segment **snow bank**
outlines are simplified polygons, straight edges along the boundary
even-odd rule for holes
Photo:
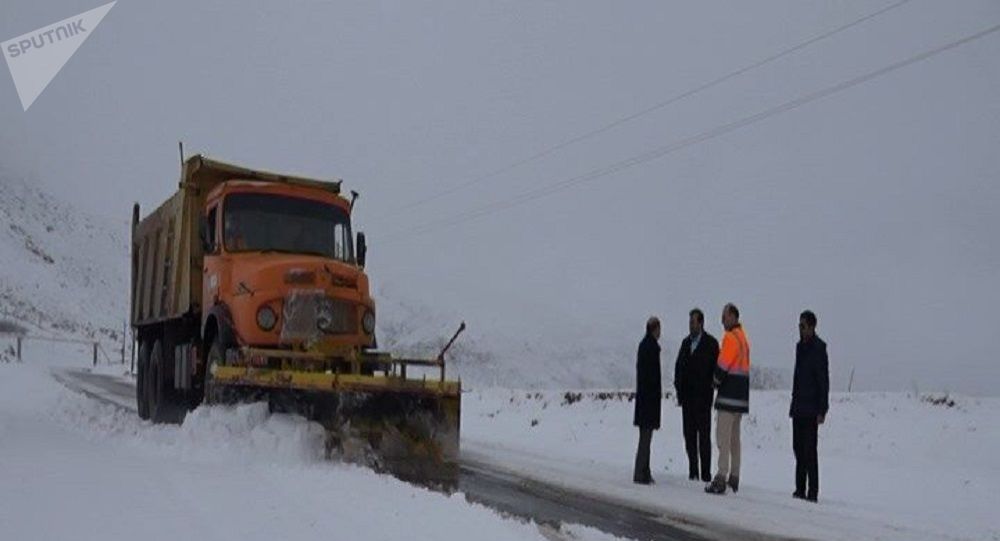
[[[173,540],[180,536],[225,540],[332,539],[394,540],[399,539],[465,539],[473,531],[478,541],[545,539],[536,525],[503,518],[487,508],[466,502],[461,493],[450,496],[415,487],[366,469],[321,460],[322,434],[316,425],[287,415],[269,415],[262,405],[202,408],[194,412],[183,426],[156,426],[139,420],[135,415],[66,390],[52,379],[43,365],[0,364],[0,512],[0,539],[99,539],[110,541],[141,538],[145,541]],[[581,539],[608,540],[612,538],[585,528],[568,527],[560,534]]]
[[[322,427],[297,416],[269,413],[266,403],[246,404],[232,407],[224,406],[201,407],[190,413],[181,426],[151,424],[143,422],[132,412],[94,401],[84,396],[71,393],[62,393],[59,397],[58,406],[52,413],[54,421],[68,427],[81,426],[90,429],[84,436],[100,438],[122,436],[123,442],[131,446],[185,459],[202,460],[220,457],[247,465],[302,465],[317,464],[324,460],[324,432]]]

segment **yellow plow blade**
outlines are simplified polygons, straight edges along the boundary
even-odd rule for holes
[[[211,371],[211,392],[206,395],[209,401],[236,401],[266,397],[274,411],[300,414],[323,425],[328,433],[328,448],[331,453],[351,462],[363,463],[401,478],[426,484],[450,484],[457,480],[459,447],[461,390],[460,383],[452,381],[406,379],[398,376],[343,374],[237,366],[216,366]]]

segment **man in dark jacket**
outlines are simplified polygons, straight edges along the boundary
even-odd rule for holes
[[[679,349],[675,366],[674,384],[679,404],[682,408],[683,432],[689,463],[689,479],[698,480],[700,475],[701,480],[707,483],[711,480],[711,414],[713,395],[713,376],[719,353],[719,344],[713,336],[704,331],[704,315],[700,309],[696,308],[689,313],[689,336],[684,339]]]
[[[829,406],[829,375],[826,343],[816,335],[817,318],[813,312],[807,310],[801,314],[799,323],[800,339],[797,345],[790,415],[793,427],[793,448],[796,460],[796,489],[792,497],[816,502],[818,497],[818,427],[824,422]]]
[[[652,432],[660,427],[662,390],[659,340],[661,332],[660,321],[655,317],[650,317],[646,325],[646,332],[638,348],[637,357],[637,381],[635,401],[634,423],[639,429],[640,434],[635,463],[633,481],[639,484],[653,484],[650,467],[650,451]]]

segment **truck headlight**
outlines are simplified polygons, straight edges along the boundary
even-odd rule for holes
[[[275,327],[277,320],[277,316],[273,309],[267,305],[259,307],[256,318],[258,326],[265,331],[270,331]]]
[[[363,317],[362,321],[363,329],[366,334],[373,334],[375,330],[375,326],[376,322],[374,313],[371,311],[366,311]]]

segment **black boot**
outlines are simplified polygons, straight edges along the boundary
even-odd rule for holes
[[[713,494],[717,494],[721,495],[726,493],[727,488],[725,480],[721,476],[716,476],[704,489],[706,493]]]
[[[633,478],[633,482],[636,484],[647,485],[651,485],[655,483],[655,482],[649,473],[644,475],[635,475]]]
[[[730,475],[728,479],[728,484],[734,493],[737,493],[739,489],[739,477],[734,475]]]

